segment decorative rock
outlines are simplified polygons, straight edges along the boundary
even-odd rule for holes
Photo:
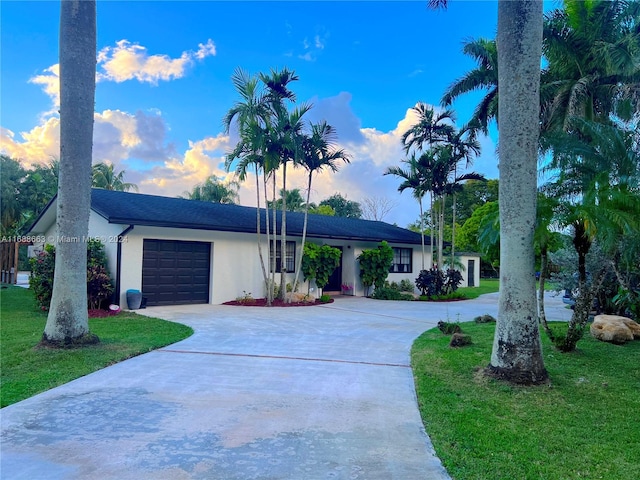
[[[452,347],[460,347],[473,344],[472,343],[471,338],[471,336],[467,334],[458,333],[454,333],[452,336],[449,346]]]
[[[287,300],[291,299],[290,301],[294,303],[312,303],[315,301],[315,297],[313,295],[305,294],[298,292],[287,292],[285,296]]]
[[[593,337],[599,340],[616,344],[623,344],[636,338],[640,338],[640,324],[626,317],[614,315],[596,315],[590,329],[590,331]]]

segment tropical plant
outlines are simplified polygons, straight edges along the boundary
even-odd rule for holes
[[[303,257],[306,239],[308,216],[310,204],[310,196],[312,184],[313,174],[327,168],[334,172],[338,170],[337,162],[341,161],[349,163],[350,159],[346,152],[342,149],[336,149],[334,145],[336,138],[335,128],[323,121],[317,124],[311,124],[311,134],[302,136],[301,149],[302,153],[299,162],[308,172],[307,196],[304,211],[305,215],[304,220],[301,246],[302,244],[302,253],[299,258],[294,280],[294,285],[297,285]]]
[[[335,216],[339,217],[354,218],[362,218],[362,211],[359,203],[348,199],[339,193],[335,193],[335,194],[319,202],[319,207],[328,206],[332,208],[335,213]]]
[[[116,173],[113,164],[99,163],[92,166],[92,186],[96,188],[119,191],[129,191],[131,190],[138,191],[138,186],[133,183],[124,182],[125,170]]]
[[[382,241],[375,249],[369,249],[363,250],[361,254],[357,257],[360,267],[360,275],[363,284],[367,289],[374,284],[376,289],[384,287],[386,279],[388,276],[394,258],[393,250],[386,241]]]
[[[184,197],[188,199],[215,203],[230,204],[235,204],[239,203],[239,197],[238,192],[240,185],[235,179],[227,182],[222,182],[216,175],[211,175],[202,183],[197,185],[189,192],[185,192]]]
[[[487,92],[475,109],[469,123],[481,129],[484,133],[488,133],[488,124],[493,119],[498,120],[498,56],[496,42],[492,40],[480,38],[481,39],[472,39],[464,42],[462,50],[464,54],[473,58],[477,62],[477,67],[455,81],[448,87],[443,96],[441,102],[443,106],[450,107],[459,96],[478,90],[483,90]]]
[[[340,262],[341,255],[341,251],[337,248],[326,245],[319,245],[311,243],[305,243],[304,252],[302,259],[301,267],[305,280],[314,280],[319,289],[323,289],[328,282],[331,275],[338,266]]]
[[[97,342],[99,338],[89,333],[86,282],[86,245],[81,239],[86,238],[88,231],[91,189],[91,167],[95,97],[96,47],[96,0],[89,0],[80,2],[62,2],[60,18],[60,149],[61,153],[57,202],[57,235],[61,240],[57,247],[52,299],[41,343],[53,346],[65,346]]]

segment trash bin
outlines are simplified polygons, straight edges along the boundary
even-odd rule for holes
[[[127,303],[128,309],[132,310],[136,310],[140,308],[142,300],[142,294],[139,290],[131,289],[126,292]]]

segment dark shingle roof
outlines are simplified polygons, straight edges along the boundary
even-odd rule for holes
[[[256,231],[256,208],[221,204],[183,199],[142,194],[92,189],[92,209],[111,223],[180,228],[252,233]],[[319,238],[371,241],[378,242],[384,240],[394,243],[421,244],[421,234],[382,222],[318,215],[308,215],[307,237]],[[304,213],[287,212],[287,236],[302,236]],[[264,210],[261,211],[261,224],[264,231]],[[279,231],[281,215],[278,211],[277,218]],[[429,243],[429,237],[425,237],[425,243]]]

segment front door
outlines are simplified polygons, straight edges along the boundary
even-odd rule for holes
[[[340,261],[338,266],[330,277],[328,283],[324,286],[323,292],[341,292],[342,278],[342,247],[334,247],[341,251]]]

